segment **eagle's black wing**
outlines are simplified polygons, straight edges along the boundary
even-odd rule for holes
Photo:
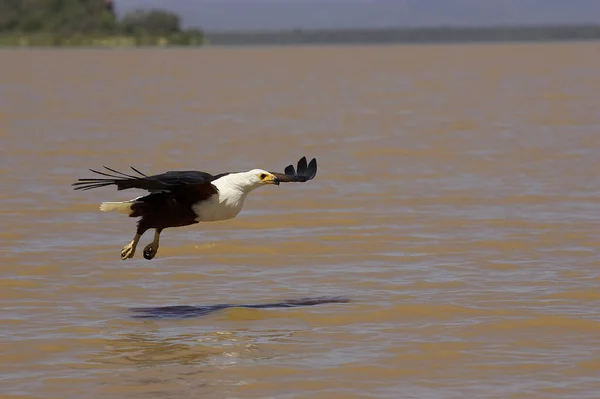
[[[284,173],[280,173],[272,172],[271,173],[278,178],[280,182],[305,182],[312,179],[316,176],[317,170],[317,162],[314,157],[307,165],[306,157],[302,157],[298,162],[297,166],[297,170],[295,170],[293,165],[289,165],[285,168]]]
[[[195,171],[170,171],[165,173],[149,176],[145,175],[133,167],[130,168],[140,176],[129,175],[104,166],[105,169],[112,173],[101,172],[91,169],[89,170],[95,173],[106,177],[103,178],[83,178],[72,184],[75,190],[87,190],[112,185],[116,185],[118,190],[124,190],[133,188],[146,190],[151,192],[164,191],[171,191],[173,192],[192,189],[211,188],[216,192],[216,188],[210,183],[215,178],[210,174],[205,172]]]

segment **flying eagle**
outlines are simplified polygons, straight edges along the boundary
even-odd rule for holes
[[[131,168],[137,175],[129,175],[104,166],[109,173],[89,169],[105,178],[83,178],[72,184],[75,190],[86,190],[113,185],[117,185],[117,190],[140,189],[148,191],[148,195],[121,202],[101,202],[100,211],[116,211],[126,214],[130,217],[139,217],[136,233],[131,242],[121,250],[121,259],[125,260],[134,256],[138,242],[143,234],[149,229],[155,229],[154,240],[144,248],[143,255],[145,259],[153,259],[158,251],[160,234],[165,228],[186,226],[201,222],[218,221],[234,218],[241,211],[245,199],[250,192],[259,187],[270,184],[278,185],[283,182],[305,182],[314,178],[317,172],[317,162],[314,157],[309,164],[303,156],[298,163],[296,171],[292,164],[285,168],[284,173],[277,173],[259,169],[253,169],[246,172],[228,172],[215,175],[200,171],[171,171],[151,176],[147,176],[132,166]]]

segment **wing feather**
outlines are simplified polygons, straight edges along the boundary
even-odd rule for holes
[[[212,185],[213,176],[209,173],[197,171],[171,171],[161,174],[151,176],[147,176],[135,168],[130,168],[140,175],[139,177],[123,173],[105,166],[103,167],[114,174],[111,174],[101,171],[90,169],[92,172],[105,177],[103,178],[82,178],[72,184],[75,190],[86,190],[113,185],[117,185],[117,190],[122,190],[134,188],[150,191],[164,190],[165,191],[179,191],[189,189],[195,190],[201,186]]]
[[[317,161],[315,157],[308,164],[306,157],[302,157],[297,163],[297,167],[295,170],[293,165],[289,165],[284,169],[284,173],[270,172],[279,179],[280,182],[305,182],[311,180],[316,176],[317,172]]]
[[[104,177],[100,178],[81,178],[73,184],[75,190],[88,190],[113,185],[117,185],[117,190],[136,189],[141,189],[153,192],[160,191],[183,192],[195,192],[199,190],[204,191],[217,192],[216,187],[211,182],[220,177],[229,174],[225,173],[214,176],[206,172],[196,171],[169,171],[158,175],[147,176],[132,166],[130,167],[138,176],[124,173],[108,167],[104,166],[109,173],[92,169],[89,171]],[[284,173],[270,172],[282,182],[305,182],[313,179],[317,173],[317,161],[314,157],[308,164],[305,156],[298,161],[296,169],[290,164],[284,169]]]

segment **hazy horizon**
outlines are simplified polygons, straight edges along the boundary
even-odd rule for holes
[[[238,30],[312,29],[335,28],[367,28],[435,26],[479,26],[600,23],[600,1],[592,0],[573,0],[569,2],[562,0],[490,0],[483,2],[476,0],[295,0],[172,0],[167,6],[163,0],[115,0],[118,14],[137,7],[149,8],[159,8],[171,10],[181,15],[184,27],[196,26],[209,31]]]

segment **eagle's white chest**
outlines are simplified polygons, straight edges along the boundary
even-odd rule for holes
[[[198,215],[196,220],[200,222],[217,221],[231,219],[238,215],[242,209],[244,201],[247,195],[245,192],[222,182],[219,179],[212,183],[219,189],[219,193],[214,195],[209,199],[198,203],[192,206],[193,211]]]

